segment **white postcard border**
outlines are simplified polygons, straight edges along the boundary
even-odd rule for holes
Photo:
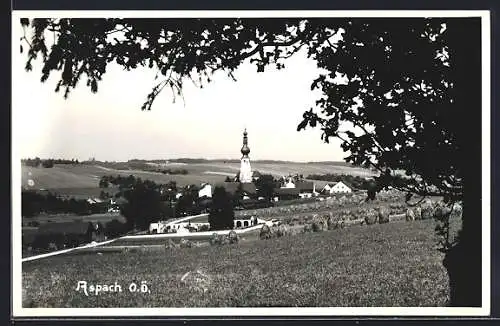
[[[16,99],[11,96],[12,110],[11,122],[12,128],[12,173],[11,177],[12,191],[12,303],[12,312],[14,317],[63,317],[106,316],[177,316],[185,317],[202,316],[370,316],[487,316],[490,312],[491,271],[490,252],[490,216],[491,212],[490,191],[490,77],[490,28],[490,12],[486,10],[421,10],[417,11],[399,10],[314,11],[278,11],[274,10],[266,11],[100,11],[33,11],[17,10],[12,12],[12,63],[14,67],[24,64],[19,52],[19,38],[16,34],[20,18],[55,17],[80,18],[101,17],[140,18],[187,18],[286,17],[402,17],[480,17],[482,21],[482,110],[482,202],[483,218],[482,229],[483,233],[482,252],[483,269],[482,308],[419,307],[344,307],[264,308],[22,308],[22,258],[21,245],[22,241],[21,222],[21,158],[16,146],[20,131],[22,118],[16,114]],[[16,85],[16,73],[12,69],[12,90]],[[28,89],[25,96],[29,96]]]

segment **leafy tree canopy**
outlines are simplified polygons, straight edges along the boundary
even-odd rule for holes
[[[157,81],[141,109],[149,110],[157,95],[166,87],[181,95],[184,81],[189,79],[202,88],[216,71],[224,71],[233,78],[232,72],[247,59],[261,71],[271,64],[281,70],[286,59],[303,48],[323,71],[311,84],[311,88],[323,91],[315,107],[305,112],[299,130],[309,126],[323,129],[322,138],[340,137],[344,150],[350,153],[346,160],[359,165],[372,166],[384,172],[378,182],[378,191],[387,185],[395,185],[410,193],[440,195],[461,200],[463,175],[461,141],[466,138],[462,112],[456,106],[470,103],[466,96],[476,85],[464,84],[464,77],[473,72],[477,55],[463,39],[465,32],[478,25],[474,20],[454,19],[257,19],[113,19],[21,19],[25,34],[23,41],[29,45],[26,69],[31,70],[33,61],[39,56],[43,58],[42,81],[46,80],[53,71],[62,71],[55,91],[64,88],[65,98],[84,76],[92,92],[96,92],[109,63],[115,62],[127,70],[142,66],[158,70]],[[402,177],[397,170],[406,172],[404,182],[393,183]]]

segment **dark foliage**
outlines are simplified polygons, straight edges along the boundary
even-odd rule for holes
[[[115,238],[120,236],[126,233],[127,231],[127,225],[115,219],[111,221],[106,223],[104,227],[104,234],[109,238]]]
[[[134,184],[130,185],[130,188],[124,191],[124,198],[128,201],[121,207],[121,212],[125,217],[127,221],[127,227],[130,229],[146,230],[149,226],[149,224],[156,221],[162,217],[164,210],[162,204],[159,188],[155,183],[147,180],[143,181],[138,177]]]
[[[108,202],[92,204],[86,201],[72,198],[62,198],[56,194],[50,192],[42,193],[30,190],[23,190],[21,199],[22,217],[32,217],[42,213],[51,214],[56,214],[71,213],[81,215],[85,215],[95,213],[105,213],[108,208]]]
[[[213,194],[212,199],[209,215],[210,230],[222,230],[233,229],[234,225],[234,215],[233,202],[232,198],[226,191],[223,187],[215,187]]]
[[[41,166],[46,167],[53,167],[54,164],[80,164],[78,160],[79,159],[70,159],[72,160],[64,159],[47,159],[43,160],[38,157],[33,158],[35,159],[26,158],[28,159],[22,159],[21,161],[23,165],[33,167],[37,167]]]
[[[275,188],[277,187],[277,183],[273,176],[269,174],[262,174],[258,179],[254,181],[254,183],[257,189],[257,196],[260,197],[264,197],[266,200],[271,201],[271,200],[274,196]]]

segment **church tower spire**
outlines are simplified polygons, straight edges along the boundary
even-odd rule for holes
[[[248,134],[245,127],[245,129],[243,135],[243,145],[241,149],[241,153],[243,154],[243,157],[248,157],[248,155],[250,152],[250,150],[248,146]]]
[[[250,149],[248,146],[248,134],[245,127],[245,129],[243,133],[243,145],[241,149],[242,156],[240,170],[239,179],[241,183],[251,183],[252,181],[252,173],[250,164],[250,160],[248,154],[250,153]]]

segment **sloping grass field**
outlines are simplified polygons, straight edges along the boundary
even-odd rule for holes
[[[443,255],[435,249],[437,240],[434,231],[435,222],[431,219],[411,222],[397,222],[367,226],[358,226],[315,233],[307,233],[266,240],[246,241],[234,245],[185,248],[141,248],[135,251],[57,256],[23,263],[23,307],[251,307],[271,306],[312,307],[399,306],[445,306],[448,299],[448,279],[442,263]],[[81,291],[76,291],[78,281],[86,281],[90,284],[120,284],[123,292],[101,292],[97,296],[91,293],[87,296]],[[130,293],[128,289],[130,282],[140,285],[141,281],[147,282],[150,293]]]

